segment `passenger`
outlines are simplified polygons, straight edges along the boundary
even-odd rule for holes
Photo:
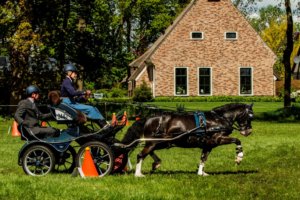
[[[41,127],[39,120],[44,120],[48,119],[52,117],[52,114],[50,113],[45,114],[41,113],[35,103],[39,100],[40,94],[40,89],[33,85],[31,85],[26,88],[26,94],[27,98],[19,102],[18,107],[14,116],[14,118],[18,124],[28,128],[32,131],[32,133],[36,135],[40,138],[45,137],[50,137],[59,136],[59,130],[52,127]]]
[[[84,100],[85,96],[89,96],[92,92],[88,90],[86,91],[77,91],[74,84],[77,78],[77,70],[75,66],[71,64],[66,64],[64,67],[64,72],[66,73],[66,77],[63,81],[62,85],[61,86],[61,97],[64,97],[63,98],[62,102],[67,104],[71,106],[73,108],[82,112],[87,115],[90,119],[96,122],[102,129],[110,127],[110,126],[97,108],[92,106],[79,103],[77,102]]]

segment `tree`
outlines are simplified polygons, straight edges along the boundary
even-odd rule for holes
[[[291,92],[291,60],[292,60],[291,56],[294,49],[294,45],[293,36],[294,33],[292,12],[290,0],[284,0],[285,16],[286,16],[284,22],[285,20],[286,25],[285,34],[285,38],[284,42],[282,46],[283,48],[282,62],[284,66],[284,107],[289,107],[291,104],[291,100],[290,96]],[[281,18],[277,18],[276,14],[280,14],[279,10],[275,8],[271,8],[273,11],[273,15],[262,15],[267,19],[271,19],[273,22],[279,19],[280,22]],[[260,28],[256,26],[258,30]],[[266,11],[268,11],[269,12],[267,8]]]
[[[266,7],[264,7],[258,10],[258,18],[250,18],[249,20],[254,29],[259,33],[263,32],[266,29],[270,28],[271,25],[273,25],[281,24],[285,21],[283,17],[284,13],[284,11],[280,8],[276,6],[270,5]]]
[[[293,37],[293,20],[291,8],[290,0],[285,0],[285,7],[287,20],[286,39],[286,47],[284,51],[283,58],[283,62],[285,70],[284,87],[284,107],[288,107],[291,106],[291,96],[290,98],[291,92],[291,55],[293,51],[293,44],[294,46]]]

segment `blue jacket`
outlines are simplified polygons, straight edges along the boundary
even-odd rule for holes
[[[77,91],[72,80],[70,79],[72,78],[66,77],[63,81],[62,85],[61,86],[61,96],[64,97],[68,97],[72,100],[74,100],[74,97],[80,97],[84,95],[86,93],[82,91]]]

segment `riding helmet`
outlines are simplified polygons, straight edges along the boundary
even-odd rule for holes
[[[66,64],[64,67],[64,72],[67,73],[69,71],[73,72],[77,72],[77,68],[72,64]]]
[[[26,94],[27,96],[31,96],[32,93],[40,93],[40,91],[38,87],[34,85],[31,85],[27,87],[26,90]]]

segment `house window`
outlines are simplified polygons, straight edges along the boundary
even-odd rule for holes
[[[199,95],[211,95],[211,68],[199,68]]]
[[[187,95],[187,68],[175,68],[175,94],[178,95]]]
[[[228,40],[237,40],[238,35],[237,32],[225,32],[225,39]]]
[[[252,93],[252,68],[240,68],[240,94],[243,95],[251,95]]]
[[[200,40],[204,39],[203,36],[204,36],[203,32],[191,32],[190,36],[192,40],[193,39],[196,40]]]

